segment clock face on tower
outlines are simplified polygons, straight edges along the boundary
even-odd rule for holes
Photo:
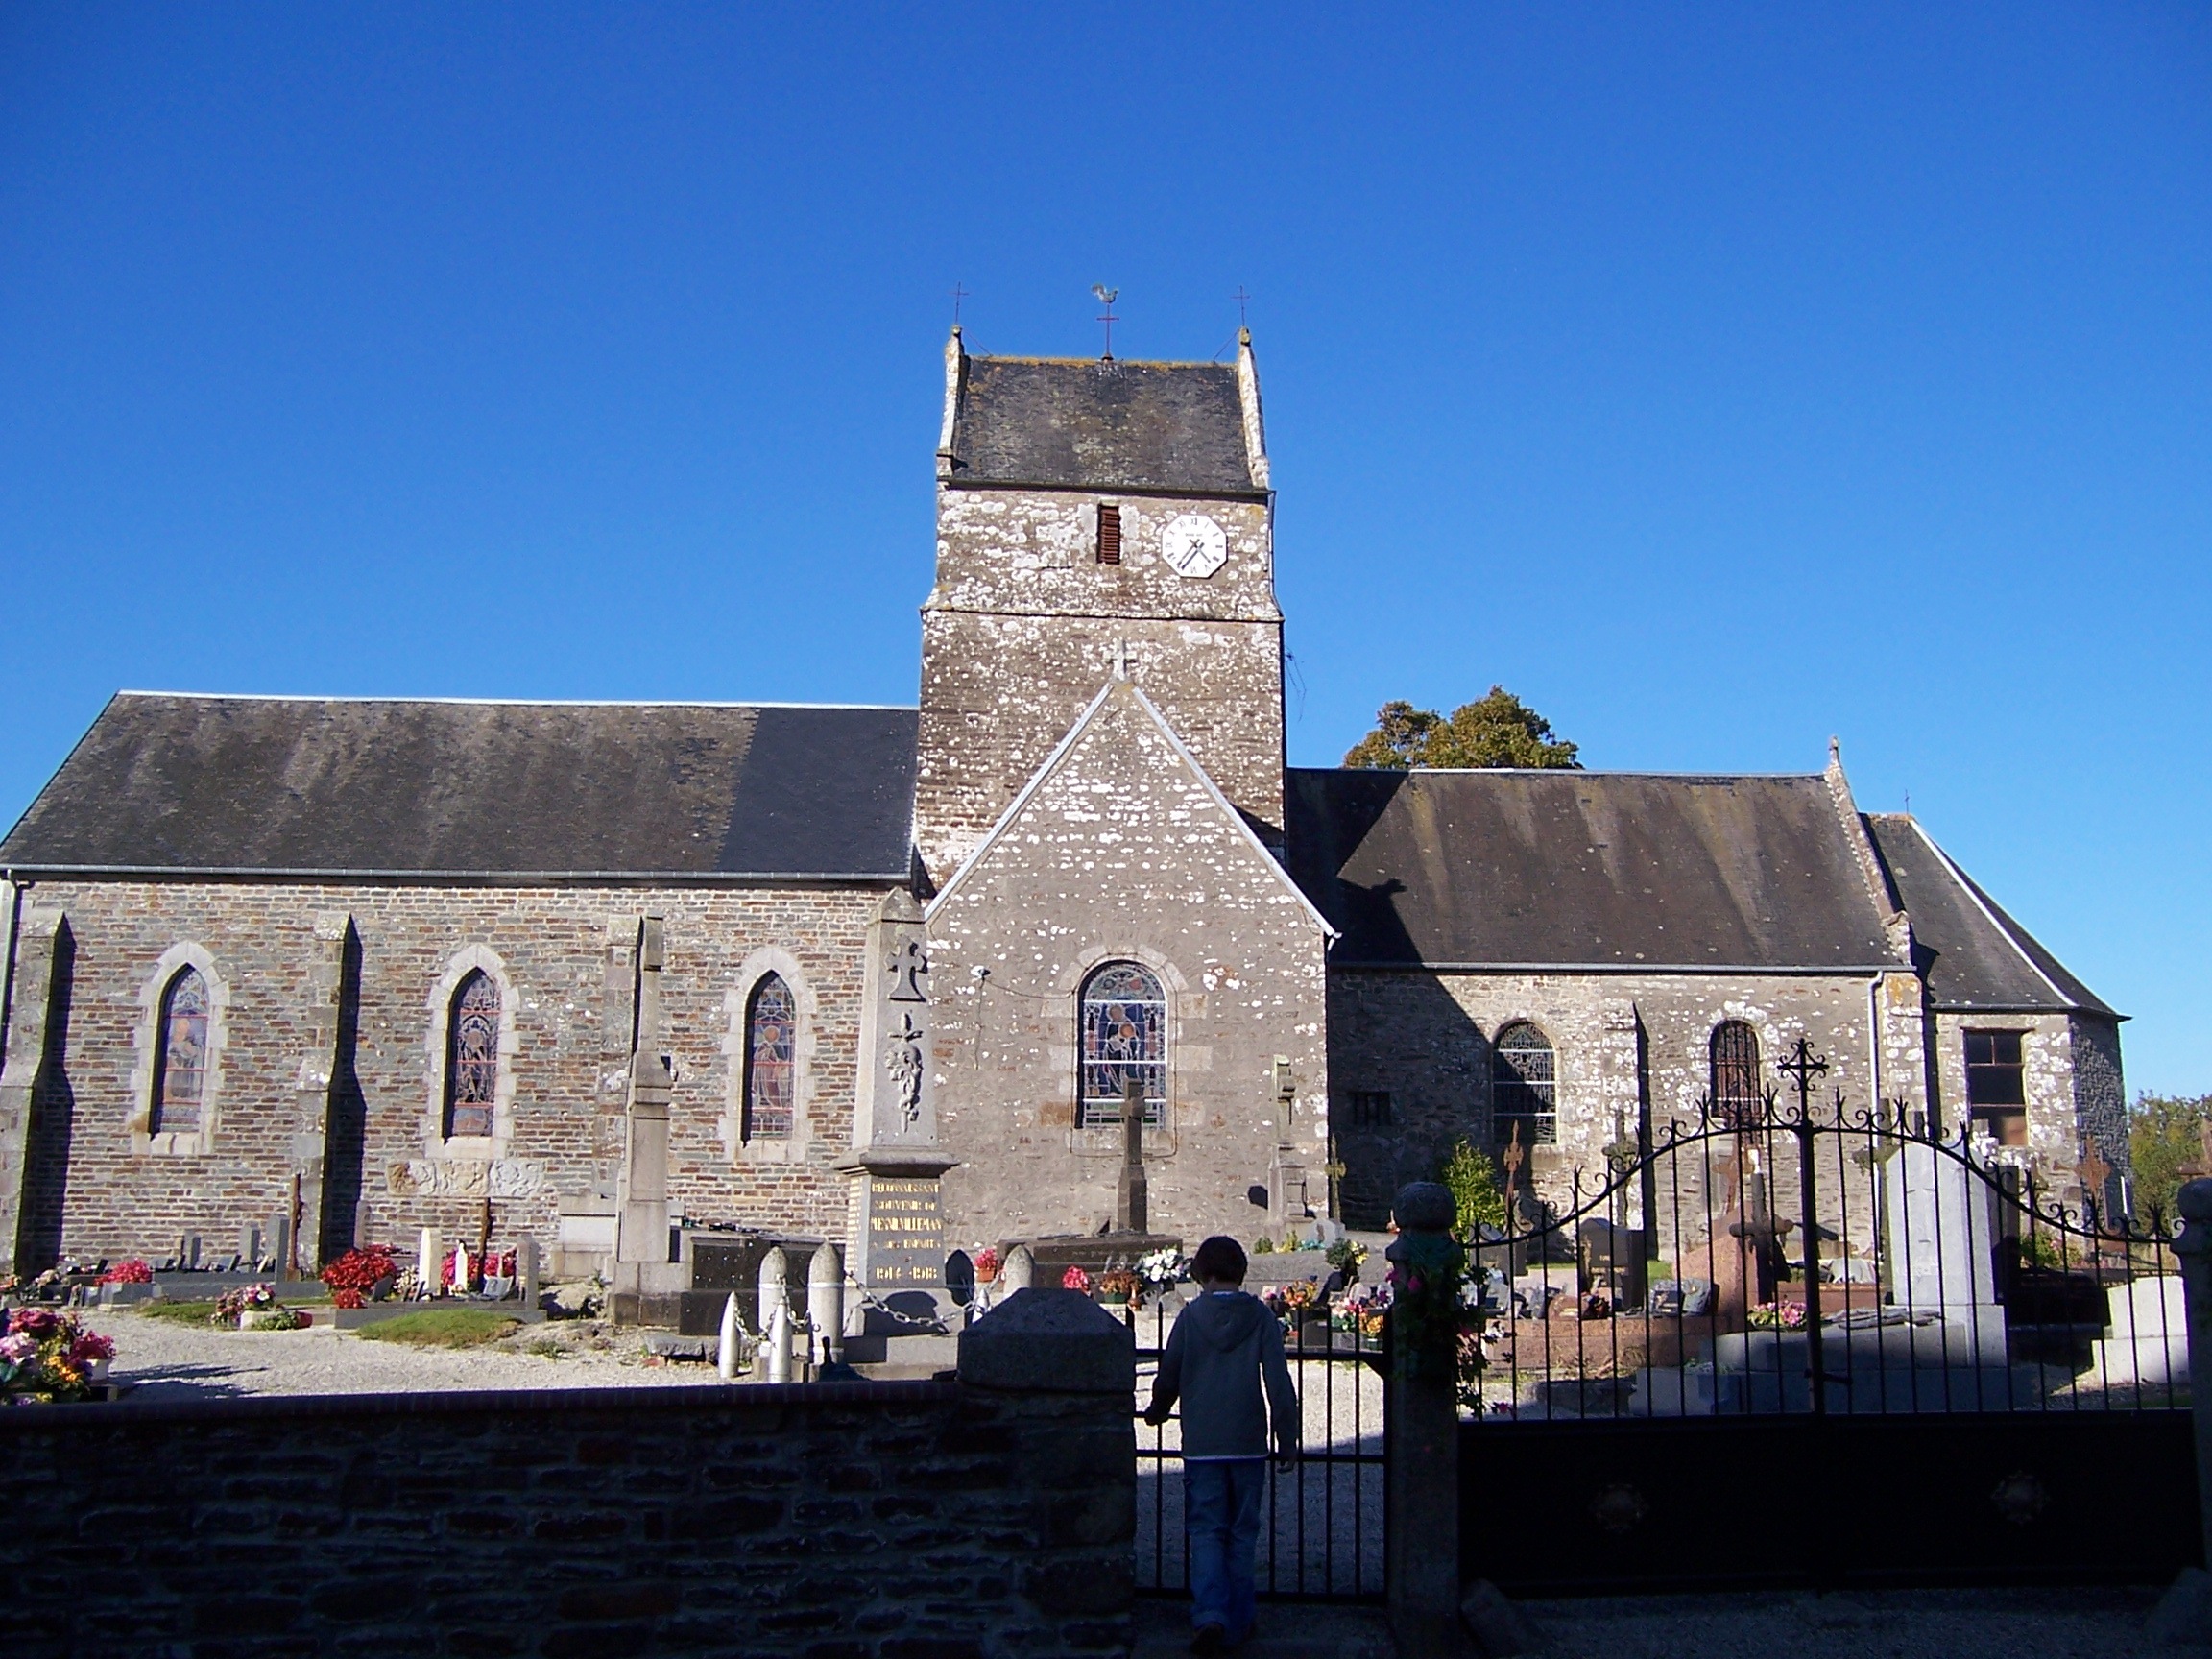
[[[1225,564],[1227,553],[1225,532],[1217,522],[1202,514],[1185,514],[1171,520],[1165,529],[1162,549],[1166,561],[1181,577],[1196,580],[1210,577]]]

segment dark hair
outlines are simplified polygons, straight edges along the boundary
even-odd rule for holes
[[[1246,1277],[1248,1263],[1245,1251],[1234,1238],[1224,1236],[1216,1236],[1206,1238],[1194,1255],[1190,1271],[1192,1279],[1198,1281],[1212,1280],[1241,1285]]]

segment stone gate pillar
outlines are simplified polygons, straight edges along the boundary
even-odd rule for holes
[[[1385,1252],[1391,1263],[1390,1366],[1385,1413],[1385,1593],[1390,1625],[1403,1659],[1456,1659],[1471,1651],[1459,1610],[1459,1432],[1456,1372],[1458,1285],[1465,1255],[1450,1233],[1457,1217],[1452,1191],[1434,1183],[1416,1183],[1400,1190],[1392,1207],[1400,1235]]]

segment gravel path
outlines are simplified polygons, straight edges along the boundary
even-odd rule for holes
[[[322,1323],[297,1332],[237,1332],[151,1318],[121,1310],[92,1310],[85,1322],[117,1344],[111,1378],[133,1384],[126,1404],[240,1396],[411,1392],[426,1389],[497,1389],[700,1385],[719,1382],[713,1366],[696,1363],[646,1364],[637,1333],[595,1321],[562,1321],[523,1327],[514,1336],[473,1350],[443,1350],[367,1340]],[[524,1344],[560,1343],[560,1358],[524,1353]]]

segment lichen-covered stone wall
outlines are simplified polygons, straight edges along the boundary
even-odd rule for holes
[[[916,837],[931,876],[941,883],[980,840],[1110,676],[1125,644],[1131,669],[1229,798],[1278,839],[1283,819],[1282,619],[1273,595],[1269,507],[1262,502],[1070,492],[946,488],[940,490],[937,577],[925,609]],[[1220,569],[1199,581],[1178,576],[1161,555],[1165,526],[1183,513],[1203,513],[1224,528],[1229,557]],[[1119,565],[1100,565],[1096,551],[1097,509],[1110,500],[1122,510],[1123,550]]]
[[[1490,1039],[1514,1021],[1532,1021],[1553,1044],[1557,1075],[1557,1141],[1531,1152],[1523,1178],[1563,1208],[1577,1167],[1588,1186],[1606,1170],[1604,1147],[1647,1118],[1652,1127],[1695,1119],[1709,1084],[1709,1042],[1721,1021],[1743,1021],[1756,1030],[1767,1082],[1782,1084],[1773,1067],[1801,1034],[1830,1062],[1818,1098],[1840,1087],[1849,1105],[1863,1109],[1876,1097],[1867,1030],[1878,1005],[1883,1009],[1881,1099],[1924,1110],[1917,1003],[1886,998],[1876,1005],[1864,977],[1800,975],[1534,974],[1340,970],[1330,977],[1330,1074],[1347,1220],[1379,1226],[1391,1193],[1407,1181],[1432,1178],[1452,1144],[1464,1136],[1479,1147],[1493,1147]],[[1392,1121],[1385,1127],[1363,1125],[1352,1106],[1355,1093],[1387,1094]]]
[[[1167,998],[1169,1118],[1146,1137],[1152,1227],[1195,1240],[1216,1231],[1250,1238],[1306,1209],[1324,1210],[1329,1086],[1325,1039],[1325,932],[1282,871],[1212,792],[1127,685],[1120,685],[1004,831],[929,910],[935,1027],[931,1054],[941,1136],[963,1164],[944,1178],[949,1241],[966,1245],[1032,1233],[1093,1232],[1112,1217],[1122,1142],[1119,1129],[1084,1129],[1077,1119],[1078,998],[1089,972],[1111,959],[1140,960],[1161,979]],[[1287,1060],[1292,1099],[1277,1097],[1276,1056]]]
[[[328,1149],[337,1156],[335,1235],[406,1243],[424,1223],[472,1238],[490,1195],[495,1243],[511,1245],[526,1231],[552,1247],[556,1196],[613,1183],[621,1154],[639,916],[663,917],[662,1048],[674,1061],[670,1163],[671,1211],[843,1238],[848,1184],[830,1166],[850,1147],[865,931],[882,889],[432,887],[250,882],[51,881],[35,889],[39,907],[64,913],[67,948],[53,1000],[27,980],[12,1010],[9,1058],[37,1052],[39,1022],[58,1008],[33,1088],[24,1196],[35,1243],[84,1257],[168,1254],[182,1235],[201,1234],[210,1254],[233,1249],[241,1229],[287,1207],[294,1176]],[[159,983],[184,945],[203,952],[222,1010],[204,1144],[179,1151],[145,1132]],[[469,963],[495,968],[506,1004],[505,1099],[493,1146],[460,1151],[440,1142],[445,988]],[[743,1144],[736,1124],[743,1007],[750,987],[771,969],[792,983],[800,1009],[797,1128],[788,1142]],[[334,942],[350,951],[342,1017],[331,1019]]]

